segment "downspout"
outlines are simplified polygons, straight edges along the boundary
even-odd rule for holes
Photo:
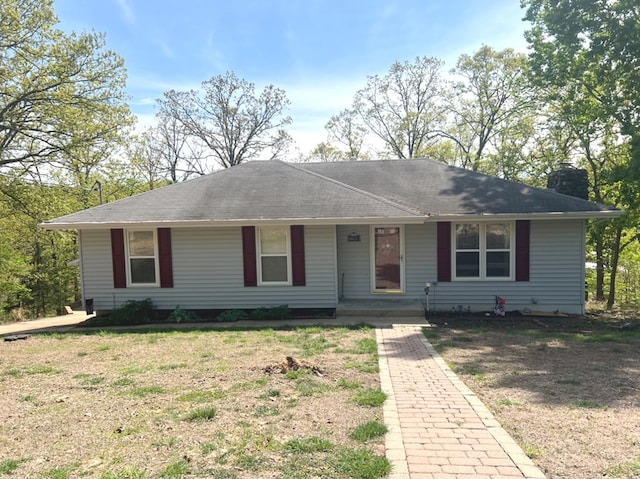
[[[581,287],[579,290],[580,295],[581,313],[584,316],[586,313],[586,300],[585,296],[586,288],[586,269],[585,265],[586,259],[586,242],[587,224],[587,220],[582,220],[582,247],[581,270]]]
[[[84,309],[86,304],[84,277],[85,279],[84,268],[83,253],[82,249],[83,247],[82,234],[82,230],[78,230],[78,245],[79,267],[80,277],[81,299],[81,304]]]

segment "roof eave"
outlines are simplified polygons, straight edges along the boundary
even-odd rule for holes
[[[467,214],[447,214],[439,215],[435,214],[431,215],[427,218],[426,222],[449,221],[458,221],[462,219],[487,219],[494,218],[504,220],[533,219],[557,220],[580,219],[610,219],[619,217],[625,214],[625,210],[610,210],[606,211],[568,212],[520,213],[522,214],[512,213],[489,213]]]
[[[367,217],[338,217],[316,218],[253,218],[226,220],[142,221],[114,222],[43,222],[39,226],[48,230],[91,230],[138,227],[155,228],[161,227],[170,228],[184,228],[219,227],[245,225],[280,225],[287,224],[325,225],[368,224],[418,224],[441,221],[458,221],[466,219],[496,219],[505,220],[528,219],[564,220],[571,219],[609,219],[619,217],[626,213],[622,210],[610,210],[606,211],[525,213],[521,214],[511,213],[448,214],[419,216]]]
[[[154,228],[191,228],[237,226],[242,225],[288,225],[293,224],[316,225],[375,224],[421,224],[425,222],[426,216],[417,216],[379,217],[369,217],[347,218],[342,217],[324,218],[280,218],[274,219],[254,218],[227,220],[167,221],[140,221],[118,222],[43,222],[38,225],[43,228],[49,230],[90,230],[139,227]]]

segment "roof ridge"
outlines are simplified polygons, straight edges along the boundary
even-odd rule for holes
[[[385,197],[380,196],[370,192],[328,177],[316,172],[308,170],[301,166],[291,163],[286,162],[279,160],[275,160],[297,170],[324,180],[371,198],[407,212],[414,215],[423,216],[430,216],[423,212],[395,202]]]

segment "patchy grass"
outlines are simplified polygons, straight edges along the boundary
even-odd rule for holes
[[[338,454],[336,469],[345,474],[350,478],[357,479],[375,479],[385,477],[391,470],[391,466],[389,462],[385,457],[377,456],[367,449],[345,449]]]
[[[306,438],[293,439],[284,444],[283,449],[285,452],[299,454],[306,454],[316,452],[326,452],[331,450],[335,447],[330,440],[314,436]]]
[[[365,389],[357,392],[353,399],[355,403],[362,406],[371,407],[379,407],[383,404],[387,397],[386,393],[383,392],[377,389]]]
[[[388,431],[387,426],[377,421],[370,421],[357,427],[351,434],[351,438],[357,441],[362,442],[367,442],[379,437],[384,436]]]
[[[13,472],[17,470],[20,464],[26,460],[23,459],[7,459],[0,461],[0,475],[8,474],[12,474]]]
[[[32,335],[29,342],[3,349],[0,367],[0,411],[13,411],[3,417],[0,433],[0,478],[60,479],[82,477],[98,479],[233,479],[274,477],[292,479],[374,477],[383,469],[384,445],[372,431],[355,433],[356,426],[375,422],[381,417],[379,374],[366,371],[378,365],[374,329],[368,327],[348,328],[296,328],[298,329],[133,331],[78,334]],[[286,357],[309,358],[322,370],[322,377],[303,369],[290,374],[265,374],[263,367],[283,361]],[[362,393],[360,405],[353,398]],[[55,458],[49,461],[37,460],[42,457]],[[359,367],[344,367],[358,362]]]
[[[208,407],[204,407],[196,409],[188,413],[185,418],[186,421],[208,421],[213,419],[216,417],[217,411],[215,407],[210,406]]]
[[[588,477],[630,478],[639,476],[640,380],[637,366],[640,362],[640,332],[636,330],[619,331],[603,324],[571,318],[565,324],[562,319],[545,319],[534,321],[486,321],[479,318],[480,328],[472,321],[449,321],[445,326],[424,330],[425,335],[449,365],[481,399],[532,460],[549,477],[561,477],[565,479],[582,479]]]

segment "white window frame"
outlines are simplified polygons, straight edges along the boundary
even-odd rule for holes
[[[156,229],[130,229],[125,231],[125,242],[126,260],[127,282],[127,287],[158,287],[160,283],[159,272],[159,256],[157,234]],[[153,234],[154,256],[135,256],[130,253],[130,243],[129,234],[138,232],[150,232]],[[154,259],[155,277],[156,281],[152,283],[147,283],[133,282],[131,272],[131,259]]]
[[[258,285],[263,286],[288,286],[292,285],[292,268],[290,227],[275,225],[273,226],[262,226],[256,227],[256,244],[257,252],[256,256],[257,262]],[[261,248],[261,240],[260,236],[263,229],[268,229],[271,228],[283,228],[285,231],[286,252],[287,266],[287,281],[263,281],[262,268],[262,257],[281,257],[285,255],[281,254],[276,254],[262,253]]]
[[[461,221],[452,223],[452,235],[451,239],[452,245],[451,252],[452,276],[452,280],[459,281],[515,281],[515,221],[470,221]],[[509,225],[509,249],[487,249],[486,245],[487,225],[491,224],[502,224]],[[458,250],[457,245],[456,236],[457,226],[466,224],[475,224],[479,225],[479,249],[474,249]],[[486,271],[486,258],[488,252],[509,252],[509,275],[501,277],[491,276],[487,276]],[[457,252],[479,252],[479,277],[461,276],[457,277]]]

